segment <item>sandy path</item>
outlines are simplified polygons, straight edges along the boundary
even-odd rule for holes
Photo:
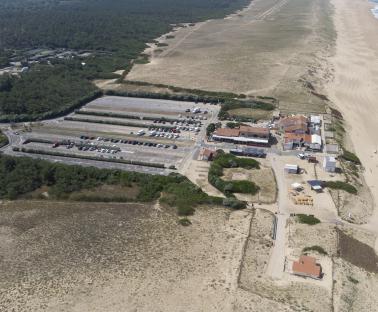
[[[377,120],[378,114],[378,20],[374,18],[370,11],[374,5],[364,0],[345,1],[341,0],[332,0],[335,7],[335,25],[338,36],[336,46],[336,54],[332,60],[335,70],[335,79],[328,87],[328,92],[331,99],[341,110],[350,128],[348,132],[357,153],[366,169],[364,174],[368,185],[372,191],[375,202],[375,213],[367,227],[372,230],[377,231],[378,227],[378,155],[374,153],[378,145],[378,124]],[[375,249],[378,250],[378,244]]]
[[[276,232],[276,237],[272,251],[267,269],[267,275],[275,279],[281,279],[283,274],[285,259],[286,231],[286,225],[288,217],[287,196],[287,187],[283,171],[283,166],[278,164],[276,159],[274,156],[271,160],[272,167],[275,173],[276,178],[277,182],[278,192],[278,208]]]

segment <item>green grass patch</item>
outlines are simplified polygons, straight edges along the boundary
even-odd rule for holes
[[[324,186],[332,189],[343,190],[351,194],[357,194],[358,191],[357,190],[352,184],[342,181],[326,181],[324,184]]]
[[[297,221],[300,223],[311,225],[315,225],[321,222],[320,220],[315,217],[311,215],[299,214],[297,214],[296,217],[297,217]]]

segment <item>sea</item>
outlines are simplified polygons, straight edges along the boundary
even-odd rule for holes
[[[376,18],[378,19],[378,0],[372,0],[370,1],[376,4],[374,8],[372,9],[371,10],[373,14],[375,17]]]

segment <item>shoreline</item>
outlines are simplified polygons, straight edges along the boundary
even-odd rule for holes
[[[364,167],[364,177],[373,197],[374,210],[369,222],[363,227],[372,231],[376,234],[378,233],[378,156],[375,152],[378,146],[378,138],[375,134],[378,130],[376,119],[378,112],[377,100],[378,96],[378,63],[373,61],[378,58],[378,43],[376,39],[378,35],[378,20],[372,14],[371,9],[375,4],[364,0],[356,0],[348,4],[342,0],[330,0],[335,8],[334,23],[337,34],[335,53],[330,59],[334,72],[334,79],[327,85],[327,92],[330,99],[342,113],[348,127],[347,134]],[[378,238],[374,249],[378,250]]]

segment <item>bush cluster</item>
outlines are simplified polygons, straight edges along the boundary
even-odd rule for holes
[[[323,186],[333,189],[343,190],[351,194],[357,194],[358,190],[351,184],[343,181],[326,181]]]
[[[312,246],[303,248],[302,252],[303,250],[304,254],[305,252],[314,251],[318,252],[320,254],[325,255],[329,254],[320,246],[316,245]]]
[[[183,176],[176,174],[171,174],[167,176],[151,175],[133,172],[127,172],[119,170],[101,169],[93,167],[84,167],[73,165],[68,165],[23,157],[12,157],[0,155],[0,198],[15,199],[19,196],[35,190],[43,186],[47,186],[52,199],[67,199],[83,201],[131,201],[126,197],[114,197],[97,195],[93,196],[77,194],[71,198],[69,194],[85,189],[90,189],[104,184],[113,185],[129,186],[136,185],[139,189],[139,193],[133,201],[148,202],[161,198],[161,202],[177,208],[178,214],[185,216],[193,214],[196,206],[201,204],[222,205],[224,199],[209,196]]]
[[[311,215],[299,214],[297,214],[297,219],[299,223],[302,223],[310,225],[315,225],[321,222],[320,220],[315,217]]]
[[[360,158],[359,160],[358,156],[351,152],[347,150],[343,149],[343,153],[341,157],[345,160],[349,161],[358,165],[362,164],[361,163]]]
[[[260,188],[256,184],[250,181],[226,181],[221,178],[223,175],[223,168],[234,168],[241,167],[246,169],[259,168],[259,162],[253,159],[239,158],[231,154],[219,153],[218,154],[212,163],[209,169],[208,178],[209,183],[222,192],[227,196],[231,196],[233,193],[243,193],[256,194]]]

